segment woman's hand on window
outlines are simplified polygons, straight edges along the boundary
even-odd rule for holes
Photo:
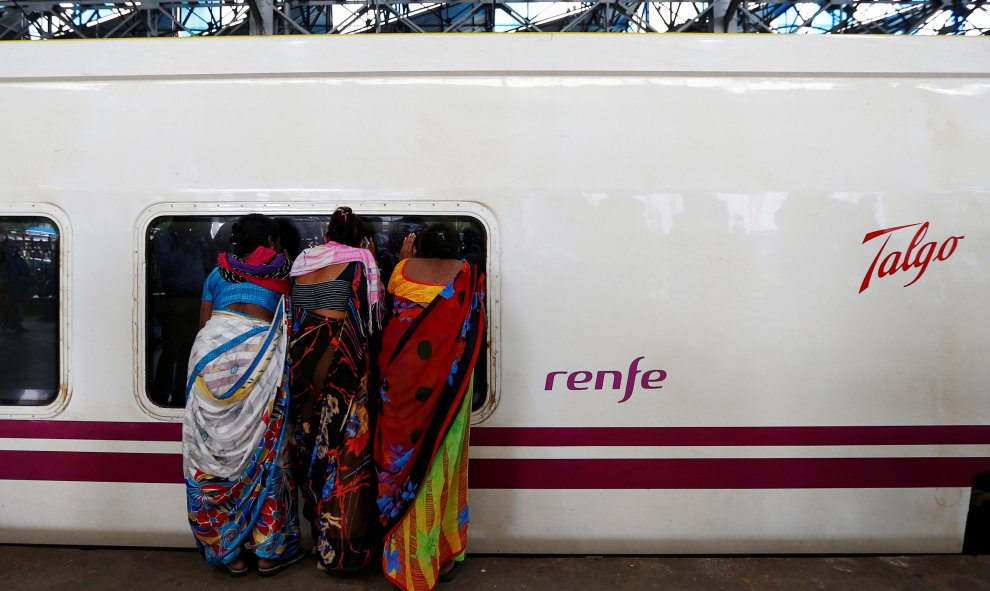
[[[399,259],[402,260],[415,257],[415,243],[416,235],[410,232],[404,240],[399,252]]]

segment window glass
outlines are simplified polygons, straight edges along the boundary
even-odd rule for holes
[[[44,406],[53,402],[58,395],[60,370],[59,343],[59,230],[48,217],[0,217],[0,377],[0,405]]]
[[[227,249],[232,224],[239,216],[171,216],[155,218],[148,227],[146,249],[148,298],[146,304],[146,393],[156,406],[183,407],[188,358],[197,332],[203,282],[216,264],[217,255]],[[383,284],[387,286],[392,271],[398,261],[398,252],[408,232],[419,232],[430,223],[441,221],[452,223],[462,236],[465,258],[485,269],[487,237],[481,222],[466,216],[406,215],[361,215],[372,227]],[[281,224],[282,245],[293,259],[304,249],[322,242],[329,215],[274,216]],[[487,338],[483,343],[475,373],[473,403],[475,409],[482,408],[488,396],[488,363]]]

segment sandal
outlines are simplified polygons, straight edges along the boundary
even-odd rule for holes
[[[267,568],[259,568],[258,571],[259,575],[263,577],[268,577],[273,576],[279,573],[302,560],[306,555],[305,551],[300,550],[293,556],[280,562],[275,566]]]
[[[449,582],[453,581],[456,577],[458,573],[464,566],[464,561],[456,561],[450,569],[446,572],[438,575],[438,582],[443,583]]]
[[[228,575],[232,578],[237,578],[245,576],[250,573],[250,568],[245,561],[243,568],[236,568],[232,567],[229,563],[221,565],[225,568]]]

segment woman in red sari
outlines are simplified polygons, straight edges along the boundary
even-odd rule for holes
[[[467,494],[468,436],[471,408],[471,382],[482,341],[485,322],[484,301],[485,297],[484,276],[476,266],[459,258],[461,242],[455,230],[447,224],[430,225],[416,240],[416,257],[401,261],[392,274],[388,289],[394,296],[393,312],[385,328],[379,362],[381,375],[380,410],[375,447],[375,459],[379,476],[378,505],[385,531],[383,569],[390,581],[404,590],[431,590],[440,581],[452,579],[455,567],[463,560],[467,538],[468,514]]]

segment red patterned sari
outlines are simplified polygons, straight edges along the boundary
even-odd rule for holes
[[[303,485],[303,513],[311,523],[320,563],[329,570],[340,572],[357,571],[371,564],[380,551],[381,531],[375,516],[375,474],[373,458],[373,411],[370,407],[368,385],[370,373],[368,303],[364,267],[358,264],[352,284],[352,298],[344,319],[332,319],[299,310],[290,346],[292,403],[300,475]]]
[[[483,337],[485,321],[484,302],[484,276],[475,266],[465,262],[459,273],[426,308],[396,295],[391,317],[385,329],[379,363],[382,382],[380,393],[381,405],[376,434],[375,457],[379,477],[378,505],[385,531],[383,569],[389,580],[402,589],[434,589],[441,565],[464,557],[468,522],[467,491],[467,453],[471,379]]]

